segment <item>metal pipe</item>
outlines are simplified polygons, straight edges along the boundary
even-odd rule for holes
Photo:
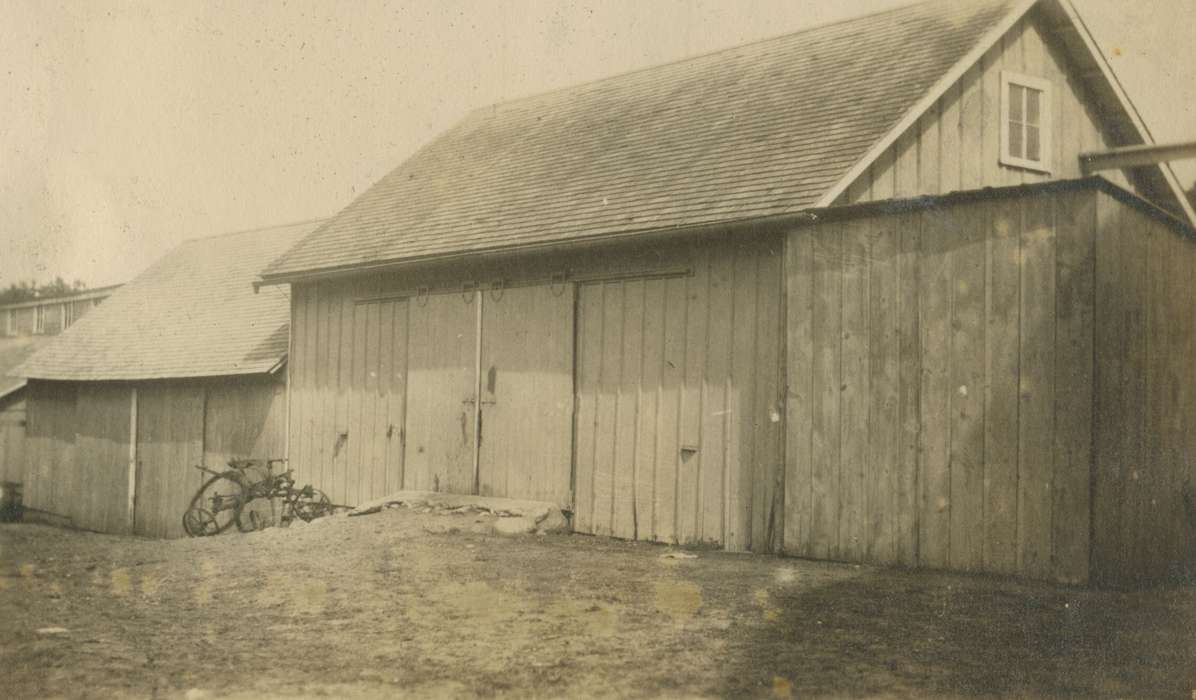
[[[1081,171],[1086,176],[1095,172],[1106,170],[1140,167],[1178,160],[1196,159],[1196,141],[1168,144],[1150,144],[1120,147],[1106,150],[1082,153],[1079,156]]]

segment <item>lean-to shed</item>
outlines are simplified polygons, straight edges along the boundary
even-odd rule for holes
[[[1131,444],[1106,422],[1139,417],[1165,375],[1172,401],[1186,402],[1192,378],[1151,351],[1130,350],[1102,336],[1131,316],[1168,319],[1167,357],[1189,343],[1188,324],[1168,300],[1187,283],[1181,269],[1168,272],[1168,293],[1154,294],[1145,266],[1185,261],[1193,212],[1166,164],[1105,173],[1108,182],[1082,178],[1080,154],[1152,140],[1069,0],[935,0],[478,110],[409,159],[262,272],[263,282],[292,288],[291,459],[298,472],[341,502],[356,503],[403,487],[552,500],[571,512],[575,531],[822,558],[996,572],[1070,581],[1156,575],[1175,562],[1185,534],[1176,518],[1181,467],[1191,455],[1172,422],[1141,422]],[[1110,260],[1141,262],[1141,270],[1109,273]],[[1132,545],[1157,536],[1152,554]]]
[[[186,241],[26,361],[16,372],[27,378],[27,444],[24,476],[24,504],[34,512],[90,530],[167,537],[182,536],[181,516],[201,479],[196,463],[219,467],[229,458],[282,456],[285,451],[286,397],[285,371],[289,333],[289,306],[285,289],[254,289],[256,273],[318,224],[310,222]]]

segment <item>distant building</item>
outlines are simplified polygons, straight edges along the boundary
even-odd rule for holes
[[[289,301],[282,288],[254,289],[256,274],[320,222],[309,222],[185,241],[124,287],[75,327],[45,345],[15,371],[27,379],[28,413],[23,475],[24,502],[33,512],[89,530],[166,537],[182,536],[181,517],[203,476],[193,466],[202,463],[219,468],[230,458],[275,457],[285,454],[286,389],[285,374],[289,332]]]
[[[20,481],[24,454],[25,407],[25,379],[14,375],[10,372],[53,336],[63,331],[118,289],[120,284],[56,297],[0,305],[0,481]]]
[[[120,285],[111,286],[83,291],[64,296],[0,305],[0,336],[5,338],[36,335],[56,335],[69,327],[91,309],[113,293]]]

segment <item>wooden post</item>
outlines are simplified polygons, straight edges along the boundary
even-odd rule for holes
[[[127,473],[127,522],[130,533],[134,532],[135,520],[136,481],[137,473],[137,442],[138,400],[137,389],[134,385],[131,391],[129,441],[129,457]]]

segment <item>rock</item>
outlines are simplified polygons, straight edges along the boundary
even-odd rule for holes
[[[300,518],[295,518],[291,519],[289,526],[291,529],[307,527],[310,523]]]
[[[667,559],[694,559],[698,558],[698,555],[691,553],[680,551],[671,551],[661,555],[660,558]]]
[[[57,635],[70,633],[67,628],[59,627],[46,627],[37,629],[36,633],[40,635]]]
[[[540,534],[555,534],[566,533],[570,530],[568,521],[560,510],[552,509],[545,517],[537,522],[536,527],[536,532]]]
[[[424,525],[423,527],[424,531],[430,534],[454,534],[461,531],[459,528],[450,524],[443,522],[433,522]]]
[[[493,523],[493,528],[496,533],[506,535],[515,535],[524,534],[532,532],[536,529],[536,524],[533,520],[523,517],[500,517]]]
[[[190,688],[184,695],[184,700],[206,700],[212,697],[211,693],[209,691],[197,688]]]

